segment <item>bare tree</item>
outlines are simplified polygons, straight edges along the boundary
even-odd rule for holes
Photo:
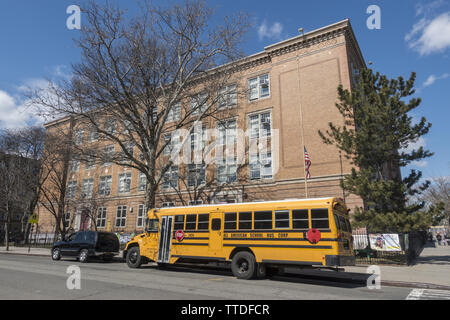
[[[444,221],[445,224],[450,225],[450,177],[442,176],[438,177],[431,178],[431,183],[429,187],[421,196],[420,200],[425,201],[428,205],[432,205],[436,207],[440,206],[442,209],[442,217],[440,214],[441,221]]]
[[[72,134],[73,122],[70,118],[62,128],[47,131],[46,142],[41,162],[41,173],[39,185],[40,191],[39,205],[49,212],[54,219],[55,225],[55,233],[63,237],[66,235],[68,227],[66,223],[66,215],[74,206],[74,191],[76,192],[78,185],[68,185],[69,169],[72,152]]]
[[[127,20],[124,11],[109,4],[102,6],[92,2],[82,9],[84,16],[80,39],[75,41],[82,54],[81,62],[73,65],[73,74],[70,80],[62,80],[57,83],[50,81],[45,91],[33,91],[30,102],[39,107],[43,114],[74,117],[79,125],[96,132],[99,136],[97,142],[77,149],[78,154],[94,154],[99,159],[106,159],[119,165],[134,168],[145,174],[147,180],[146,207],[154,208],[156,192],[165,174],[174,163],[173,157],[165,157],[166,150],[175,144],[173,132],[184,128],[188,133],[196,123],[221,112],[218,103],[221,97],[220,91],[235,80],[233,65],[228,63],[243,56],[239,49],[239,43],[248,26],[247,17],[241,14],[225,18],[222,24],[209,24],[213,13],[203,2],[194,0],[168,8],[153,7],[148,0],[143,4],[140,16]],[[112,151],[101,147],[109,143],[120,150]],[[157,167],[158,161],[165,156],[164,165]]]
[[[32,215],[34,211],[39,198],[40,164],[45,138],[45,132],[43,128],[37,127],[27,127],[16,129],[4,130],[0,137],[0,149],[2,153],[1,176],[1,182],[3,205],[7,208],[6,213],[6,220],[7,238],[10,230],[11,217],[13,212],[21,217],[22,227],[26,240],[29,229],[28,217]]]

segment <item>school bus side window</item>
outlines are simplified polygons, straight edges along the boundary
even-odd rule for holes
[[[323,229],[328,229],[329,227],[328,209],[326,208],[320,209],[311,209],[311,222],[312,228]]]
[[[290,219],[289,210],[278,210],[280,211],[275,211],[275,228],[288,228],[291,226],[289,225]]]
[[[272,211],[257,211],[259,212],[254,212],[254,229],[272,229]]]
[[[307,209],[303,209],[299,210],[292,210],[293,229],[307,229],[309,228],[309,224],[308,211]]]
[[[184,230],[184,222],[185,216],[183,215],[176,215],[175,218],[174,226],[174,230]]]
[[[239,230],[248,230],[252,228],[252,212],[239,212]]]
[[[341,227],[339,217],[335,214],[334,213],[334,218],[336,226],[337,231],[338,230],[341,230]]]
[[[198,217],[198,230],[208,230],[209,228],[209,214],[199,214]]]
[[[187,214],[186,217],[186,230],[194,230],[196,229],[197,215],[195,214]]]
[[[236,230],[237,228],[237,213],[225,213],[224,228],[224,230]]]

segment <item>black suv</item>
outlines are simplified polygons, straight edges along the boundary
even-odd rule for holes
[[[120,244],[118,238],[114,233],[91,231],[80,231],[70,235],[63,241],[55,242],[51,251],[53,260],[59,260],[63,257],[76,257],[81,262],[87,262],[92,257],[101,257],[106,261],[111,261],[114,255],[119,253]]]

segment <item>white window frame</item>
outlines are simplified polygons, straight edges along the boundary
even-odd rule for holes
[[[93,178],[89,178],[87,179],[83,179],[82,190],[82,196],[83,194],[86,199],[92,198],[93,194],[94,183],[94,179]]]
[[[66,193],[66,197],[69,199],[75,199],[77,194],[78,188],[78,181],[74,180],[70,181],[68,181],[67,189]]]
[[[265,98],[269,98],[270,96],[270,73],[267,73],[254,77],[248,79],[248,90],[249,94],[248,97],[249,101],[256,101]],[[263,93],[263,88],[267,88],[267,94]]]
[[[146,211],[145,206],[144,204],[139,204],[138,206],[138,210],[136,218],[136,227],[139,228],[143,228],[145,224]]]
[[[105,207],[99,207],[97,211],[97,219],[96,224],[97,228],[106,228],[107,212],[107,208]]]
[[[116,214],[115,227],[118,228],[124,228],[126,227],[127,213],[127,206],[125,205],[118,205],[116,209]],[[123,224],[122,226],[122,222],[124,222]]]
[[[218,109],[224,109],[234,107],[237,105],[237,84],[231,84],[223,87],[219,90],[217,106]]]
[[[171,188],[178,188],[178,182],[179,178],[178,171],[179,167],[177,166],[171,166],[165,173],[163,178],[162,185],[162,189],[167,190]],[[173,183],[175,180],[176,182],[177,183]],[[175,187],[173,186],[174,184],[175,186]]]
[[[117,194],[118,193],[129,193],[131,190],[132,179],[132,175],[131,172],[127,172],[123,173],[119,173],[118,178]]]
[[[111,194],[112,182],[112,176],[110,175],[108,176],[101,176],[100,178],[98,191],[99,195],[108,196]]]

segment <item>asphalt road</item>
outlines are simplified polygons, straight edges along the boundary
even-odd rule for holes
[[[343,299],[385,299],[406,299],[413,289],[384,286],[380,289],[369,289],[362,285],[339,283],[319,280],[305,279],[298,275],[276,276],[270,279],[245,281],[236,279],[229,271],[216,268],[179,268],[159,269],[154,266],[145,265],[139,269],[131,269],[124,263],[117,261],[109,263],[99,262],[80,263],[75,260],[65,259],[53,262],[49,257],[27,256],[0,254],[0,300],[15,299],[67,299],[71,300],[82,299],[124,299],[201,300],[271,300],[328,299],[332,300]],[[68,290],[67,283],[71,274],[66,272],[71,265],[78,266],[81,274],[80,289]],[[69,280],[69,286],[77,283]]]

